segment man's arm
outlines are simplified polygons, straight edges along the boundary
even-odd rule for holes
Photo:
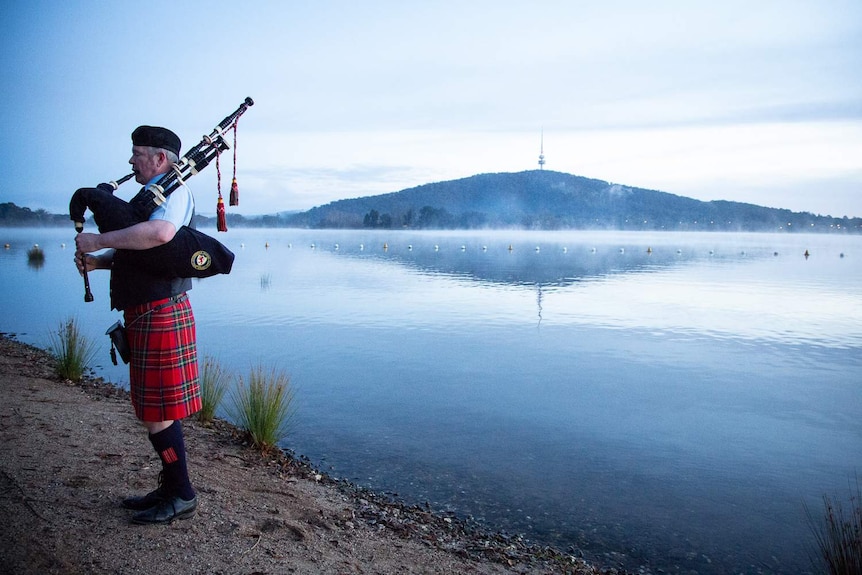
[[[149,220],[126,228],[101,234],[80,233],[75,236],[77,253],[88,253],[107,248],[141,250],[152,248],[169,242],[175,235],[177,230],[172,222],[165,220]]]

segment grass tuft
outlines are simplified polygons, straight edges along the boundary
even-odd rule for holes
[[[855,490],[851,485],[849,503],[847,507],[840,500],[831,498],[827,495],[823,495],[824,515],[820,521],[815,520],[810,510],[806,507],[806,513],[816,541],[817,551],[812,558],[816,568],[830,575],[862,575],[862,489],[857,476]]]
[[[262,366],[256,366],[251,369],[246,382],[240,375],[233,396],[232,418],[237,425],[246,430],[254,446],[265,453],[277,449],[279,442],[287,436],[294,414],[293,403],[294,393],[287,375],[274,369],[266,373]]]
[[[201,373],[201,381],[202,408],[198,415],[199,421],[203,423],[211,423],[231,381],[232,377],[225,371],[217,360],[210,356],[206,356],[203,361]]]
[[[57,331],[49,334],[50,340],[50,350],[56,361],[55,371],[59,377],[73,381],[80,382],[95,357],[97,349],[96,344],[81,333],[76,319],[70,318],[61,323]]]
[[[39,269],[43,267],[45,262],[45,254],[41,247],[37,244],[34,244],[34,246],[28,250],[27,254],[28,258],[28,266],[35,269]]]

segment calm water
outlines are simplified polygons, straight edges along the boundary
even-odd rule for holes
[[[258,363],[286,370],[297,390],[298,414],[295,428],[285,445],[335,476],[415,502],[422,502],[566,549],[573,546],[603,561],[605,553],[625,553],[630,568],[642,565],[707,573],[798,573],[807,569],[811,537],[804,510],[806,502],[819,514],[822,494],[847,497],[849,483],[862,464],[862,237],[821,235],[569,233],[389,233],[241,229],[218,235],[238,255],[233,274],[196,282],[191,294],[197,318],[200,349],[238,374]],[[48,332],[73,315],[102,346],[100,375],[127,386],[127,370],[109,365],[105,329],[120,316],[108,310],[107,276],[90,274],[96,302],[84,304],[82,283],[72,263],[73,231],[0,229],[0,239],[13,245],[0,254],[4,311],[0,331],[19,333],[20,340],[45,346]],[[28,266],[26,249],[35,242],[44,247],[47,261],[41,269]]]

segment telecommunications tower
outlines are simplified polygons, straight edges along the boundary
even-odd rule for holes
[[[542,170],[545,163],[545,160],[543,150],[543,128],[541,132],[540,151],[539,158],[538,160],[539,170]]]

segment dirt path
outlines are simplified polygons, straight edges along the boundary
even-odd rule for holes
[[[139,526],[129,523],[130,512],[119,507],[119,499],[131,493],[144,493],[154,488],[160,464],[131,410],[125,391],[95,381],[77,385],[55,379],[49,357],[42,351],[14,341],[0,333],[0,554],[0,574],[119,574],[176,572],[186,574],[270,574],[293,573],[356,574],[455,573],[490,574],[600,573],[581,560],[563,556],[546,549],[527,547],[517,538],[478,533],[451,519],[395,504],[319,475],[312,469],[288,457],[265,459],[242,444],[240,433],[222,421],[209,428],[189,419],[185,424],[190,471],[201,501],[196,517],[164,526]]]

